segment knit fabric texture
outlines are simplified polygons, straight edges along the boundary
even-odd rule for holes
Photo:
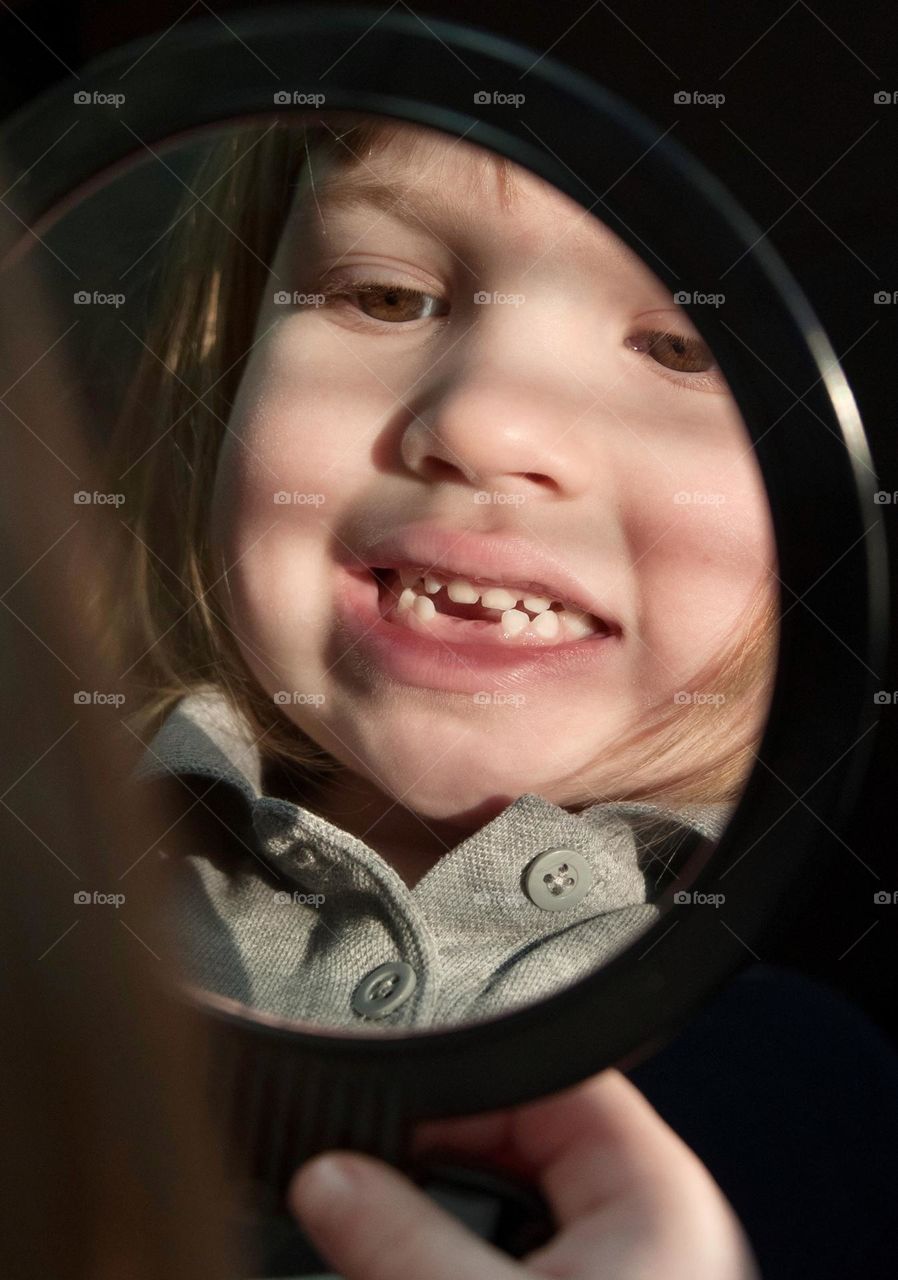
[[[214,813],[227,837],[220,845],[162,857],[170,871],[165,916],[186,982],[271,1015],[323,1029],[364,1031],[434,1027],[493,1018],[550,996],[603,966],[639,939],[660,916],[635,819],[650,813],[661,818],[674,841],[690,831],[715,840],[735,805],[719,802],[672,811],[650,803],[601,802],[574,814],[533,793],[526,793],[447,853],[411,888],[387,860],[363,841],[293,801],[263,793],[263,761],[249,731],[220,690],[209,684],[184,697],[165,720],[142,755],[134,777],[143,784],[178,777],[196,798],[194,807]],[[555,849],[574,851],[586,859],[588,891],[563,909],[547,910],[530,896],[526,870],[541,853]],[[395,960],[412,966],[415,987],[395,1009],[375,1019],[353,1008],[353,995],[372,970]]]

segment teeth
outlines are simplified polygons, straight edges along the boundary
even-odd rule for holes
[[[416,595],[412,607],[414,612],[420,620],[427,621],[436,614],[436,608],[432,600],[427,596]]]
[[[411,587],[405,587],[399,597],[396,609],[397,613],[403,613],[413,606],[418,597]]]
[[[527,614],[521,611],[514,609],[510,609],[502,613],[501,618],[501,625],[505,634],[513,636],[521,632],[529,624],[530,620]]]
[[[595,625],[588,614],[582,611],[572,612],[565,611],[565,624],[571,639],[579,639],[595,631]]]
[[[422,574],[420,570],[402,567],[398,571],[403,588],[415,588],[423,580],[424,590],[428,596],[436,594],[446,585],[448,598],[456,603],[476,604],[479,600],[483,607],[503,612],[512,611],[520,601],[529,613],[541,614],[549,610],[553,602],[552,598],[534,595],[521,596],[511,589],[499,587],[479,587],[465,579],[457,578],[447,581],[431,573]]]
[[[501,588],[489,588],[482,593],[481,600],[483,607],[504,610],[513,610],[518,598],[512,591]],[[547,601],[545,608],[548,608],[551,602]]]
[[[524,607],[532,613],[541,613],[549,609],[552,602],[550,598],[537,596],[527,596],[523,600]]]
[[[524,610],[514,607],[519,601],[513,591],[498,587],[480,589],[466,580],[454,579],[447,583],[431,574],[421,575],[417,570],[399,570],[403,587],[395,607],[394,616],[403,618],[406,625],[411,625],[412,614],[414,624],[426,624],[439,613],[431,597],[446,585],[449,598],[455,602],[472,604],[480,600],[485,608],[494,609],[501,613],[499,629],[506,640],[531,637],[546,641],[576,641],[598,632],[601,627],[591,615],[579,609],[551,609],[552,599],[535,595],[523,597]],[[420,592],[422,584],[426,595]]]
[[[546,639],[551,639],[557,637],[559,630],[559,621],[557,615],[551,611],[547,611],[538,614],[531,624],[532,629],[539,635]]]
[[[458,579],[451,582],[448,586],[447,590],[450,600],[457,603],[475,604],[480,598],[480,592],[466,581]],[[515,603],[514,599],[511,599],[511,604]]]

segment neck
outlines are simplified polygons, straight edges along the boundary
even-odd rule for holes
[[[265,793],[288,800],[321,817],[360,840],[376,852],[393,868],[408,887],[413,888],[440,859],[478,827],[478,822],[462,824],[452,821],[425,819],[386,795],[364,778],[345,770],[317,779],[300,778],[282,767],[267,766],[264,775]]]

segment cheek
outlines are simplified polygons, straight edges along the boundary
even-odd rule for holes
[[[776,549],[768,502],[761,477],[751,454],[737,463],[729,462],[701,473],[694,466],[677,477],[659,478],[651,500],[646,495],[633,517],[630,541],[640,622],[638,632],[646,647],[644,663],[656,667],[661,680],[684,678],[715,657],[730,639],[747,628],[751,620],[747,615],[760,588],[775,589]]]

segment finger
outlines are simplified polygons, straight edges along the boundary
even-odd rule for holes
[[[520,1280],[520,1269],[504,1254],[472,1233],[394,1168],[370,1156],[341,1152],[319,1156],[305,1163],[292,1180],[287,1195],[288,1204],[318,1251],[348,1280],[459,1280],[460,1276],[476,1276],[480,1280]]]
[[[703,1182],[710,1177],[696,1156],[658,1114],[636,1087],[620,1071],[609,1069],[574,1088],[516,1110],[513,1120],[513,1144],[521,1159],[541,1182],[559,1224],[577,1220],[610,1200],[638,1191],[640,1197],[662,1195],[672,1182]]]

